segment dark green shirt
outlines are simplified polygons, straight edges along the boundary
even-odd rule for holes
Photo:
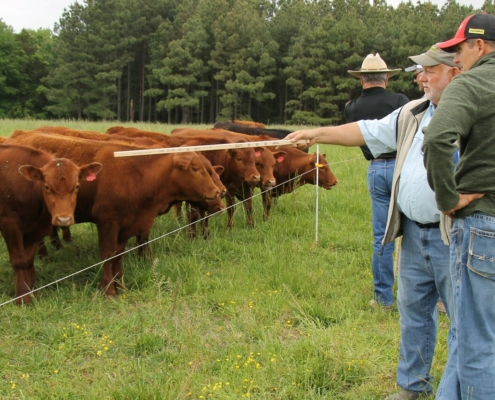
[[[484,193],[485,197],[475,201],[455,213],[456,218],[464,217],[476,211],[484,212],[495,217],[495,52],[491,52],[478,60],[470,69],[454,78],[444,91],[438,106],[430,123],[424,130],[424,160],[428,175],[428,181],[431,187],[435,191],[438,208],[442,211],[447,211],[455,207],[459,200],[459,193]],[[459,139],[460,158],[456,169],[453,160],[453,154],[457,147],[455,143]]]

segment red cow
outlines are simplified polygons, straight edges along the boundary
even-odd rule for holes
[[[204,156],[208,158],[213,165],[222,165],[224,168],[224,172],[221,176],[221,180],[227,188],[226,200],[228,205],[232,205],[235,201],[235,193],[243,192],[240,188],[244,182],[251,185],[257,184],[260,180],[260,175],[256,168],[255,161],[257,159],[256,154],[261,155],[264,151],[263,147],[251,149],[247,148],[224,150],[215,150],[203,152]],[[175,147],[183,145],[191,146],[196,145],[231,143],[230,139],[220,138],[216,138],[210,134],[210,131],[198,131],[197,135],[187,135],[182,132],[173,132],[172,136],[150,131],[144,131],[134,128],[126,128],[119,126],[107,129],[108,134],[117,134],[132,137],[146,137],[155,139],[160,141],[167,147]],[[229,206],[227,228],[233,228],[233,209]],[[252,213],[249,213],[249,204],[244,203],[249,224],[255,223],[252,219]],[[242,141],[246,139],[235,138],[235,141]]]
[[[68,226],[74,223],[74,210],[76,206],[76,198],[78,190],[84,179],[92,182],[102,167],[100,163],[93,163],[79,167],[69,160],[64,158],[55,158],[47,153],[29,147],[5,144],[1,144],[0,150],[0,228],[9,252],[10,261],[15,273],[15,295],[19,304],[31,302],[29,294],[32,288],[35,278],[35,272],[33,263],[38,242],[50,232],[52,225],[59,226]],[[90,186],[95,183],[87,182]]]
[[[226,197],[227,207],[227,228],[232,229],[234,224],[233,219],[235,197],[239,197],[245,200],[243,204],[246,214],[246,219],[249,226],[254,226],[254,220],[252,216],[252,196],[254,188],[261,182],[261,175],[256,167],[256,163],[261,161],[265,149],[261,147],[253,148],[234,148],[227,150],[216,150],[204,151],[203,154],[214,164],[218,163],[226,168],[221,178],[227,189]],[[245,141],[245,139],[235,137],[233,141],[229,138],[217,138],[208,131],[180,130],[177,131],[173,130],[172,136],[189,138],[193,140],[198,137],[198,146],[202,141],[205,136],[218,141],[218,143],[225,142],[240,142]],[[188,142],[190,146],[194,142]]]
[[[16,131],[8,141],[14,142],[48,150],[58,155],[63,155],[75,161],[82,160],[100,161],[105,167],[97,180],[91,185],[82,184],[78,196],[78,203],[74,214],[76,222],[91,222],[97,225],[101,259],[107,259],[103,265],[102,286],[106,295],[115,295],[117,291],[115,283],[120,283],[122,278],[122,254],[129,238],[150,230],[157,215],[167,212],[174,202],[188,200],[193,201],[216,200],[220,194],[197,154],[193,152],[174,154],[149,155],[136,157],[114,157],[114,152],[143,149],[133,146],[39,133]]]
[[[305,184],[316,184],[316,167],[319,170],[318,181],[319,186],[329,190],[339,182],[331,170],[324,154],[320,154],[318,164],[316,152],[312,155],[291,146],[283,146],[286,155],[282,162],[276,164],[273,171],[273,174],[277,182],[277,186],[271,191],[262,191],[263,200],[264,216],[265,220],[269,217],[272,201],[272,197],[277,197],[283,194],[290,193],[299,187]],[[229,133],[253,142],[275,140],[274,138],[266,135],[248,135],[239,133],[229,132]],[[211,132],[222,132],[215,135],[225,134],[225,130],[216,129],[212,129]],[[273,151],[276,147],[267,147]]]
[[[130,138],[126,136],[118,135],[114,135],[110,136],[104,133],[86,130],[78,130],[60,126],[44,126],[34,129],[36,131],[46,133],[58,134],[66,136],[77,137],[87,139],[102,141],[123,142],[132,145],[137,145],[145,147],[156,147],[157,142],[149,138]]]
[[[134,145],[142,146],[147,148],[164,147],[170,147],[171,142],[176,145],[183,143],[187,145],[187,140],[177,140],[177,138],[167,141],[164,135],[152,132],[147,136],[142,137],[137,135],[129,137],[116,133],[112,134],[103,134],[98,132],[81,130],[75,130],[60,126],[48,126],[35,129],[39,132],[61,134],[59,135],[102,141],[109,142],[122,142]],[[224,206],[222,200],[227,190],[218,176],[223,172],[223,166],[212,166],[210,162],[202,155],[198,154],[215,184],[220,189],[220,198],[209,202],[198,202],[190,203],[190,209],[191,221],[197,220],[201,215],[204,216],[206,212],[215,213],[223,210]],[[146,244],[149,240],[149,232],[144,232],[136,237],[138,246],[137,252],[140,257],[146,255],[151,258],[151,251],[148,245]],[[51,238],[51,242],[57,249],[61,248],[61,243],[57,233],[57,228],[53,229]],[[46,246],[42,242],[38,251],[39,256],[43,256],[47,254]],[[189,225],[189,236],[195,237],[196,232],[195,225]],[[65,241],[70,238],[70,230],[67,229],[63,231]],[[207,223],[203,223],[203,235],[208,236],[208,228]],[[129,128],[119,128],[120,132],[125,133]],[[175,209],[180,206],[182,202],[173,205]],[[142,132],[136,129],[132,129],[133,132]]]
[[[229,222],[233,224],[232,216],[234,211],[235,198],[241,200],[246,214],[246,218],[249,226],[254,226],[254,219],[252,213],[252,198],[256,186],[259,186],[262,192],[270,189],[275,186],[276,180],[274,173],[275,165],[283,161],[287,154],[285,151],[269,149],[257,155],[255,165],[260,174],[260,182],[256,184],[248,182],[244,182],[233,187],[230,193],[226,198],[229,207],[227,211],[230,215]],[[226,139],[232,142],[237,142],[248,139],[253,142],[251,137],[220,129],[208,130],[201,130],[182,128],[171,131],[173,136],[177,135],[192,138],[198,135],[213,137],[218,138],[218,140]]]

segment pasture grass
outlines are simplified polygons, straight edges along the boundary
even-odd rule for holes
[[[372,296],[370,201],[366,186],[367,165],[359,149],[321,146],[340,182],[332,191],[319,190],[318,242],[315,242],[316,187],[308,185],[280,198],[267,222],[262,221],[261,195],[254,199],[255,229],[247,228],[241,206],[236,207],[234,230],[226,231],[226,213],[213,216],[210,221],[211,239],[188,240],[179,222],[170,213],[157,218],[152,233],[152,259],[142,260],[132,250],[124,256],[124,280],[126,287],[116,298],[105,298],[100,289],[101,268],[95,226],[88,223],[72,226],[73,240],[57,252],[48,244],[49,258],[36,260],[37,288],[62,278],[58,283],[38,291],[32,305],[20,307],[10,303],[0,307],[0,398],[5,399],[284,399],[379,399],[396,390],[395,380],[399,340],[399,315],[368,305]],[[43,125],[62,125],[102,132],[114,124],[67,121],[21,121],[3,120],[0,126],[0,135],[7,136],[15,129],[31,129]],[[0,303],[13,297],[13,274],[3,240],[0,244]],[[446,338],[448,319],[441,315],[437,348],[432,373],[438,384],[446,359]],[[173,126],[135,123],[126,125],[168,133]],[[132,238],[127,248],[135,246]],[[83,272],[64,278],[86,268]]]

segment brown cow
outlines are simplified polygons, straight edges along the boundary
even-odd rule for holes
[[[231,122],[238,124],[254,127],[261,128],[263,129],[267,127],[263,124],[258,122],[253,121],[239,120],[232,120]]]
[[[156,147],[156,141],[146,138],[130,138],[126,136],[118,135],[118,134],[110,136],[106,134],[95,131],[85,130],[77,130],[62,126],[43,126],[33,130],[46,133],[62,134],[61,135],[81,138],[102,141],[114,141],[126,143],[132,145],[137,145],[145,147]]]
[[[289,134],[293,132],[289,130],[277,129],[269,129],[265,127],[261,127],[239,123],[236,121],[233,122],[229,121],[224,122],[218,122],[214,124],[214,129],[221,129],[233,132],[256,136],[262,135],[266,135],[271,137],[275,139],[283,139]]]
[[[241,191],[238,189],[244,182],[251,185],[257,184],[260,180],[260,175],[256,168],[255,162],[257,152],[260,156],[264,151],[264,147],[254,148],[255,149],[245,148],[222,150],[203,151],[203,155],[211,161],[213,165],[220,165],[224,166],[224,172],[221,176],[221,180],[227,188],[226,200],[228,205],[233,205],[235,193]],[[165,145],[174,147],[182,145],[189,145],[187,146],[214,144],[232,143],[231,140],[223,138],[216,138],[208,133],[211,131],[202,131],[197,135],[183,135],[177,132],[171,136],[155,132],[148,131],[144,131],[134,128],[126,128],[118,126],[107,129],[107,133],[112,134],[128,135],[132,137],[140,136],[154,138],[163,142]],[[229,206],[227,226],[229,229],[233,227],[233,209]],[[251,214],[246,210],[248,225],[254,223]],[[235,141],[244,141],[245,139],[236,138]],[[245,207],[249,208],[249,204],[244,203]]]
[[[58,155],[64,155],[73,160],[92,160],[101,162],[104,166],[99,178],[93,185],[82,184],[78,196],[78,202],[74,215],[77,222],[91,222],[97,225],[100,255],[103,260],[113,257],[103,264],[102,287],[106,295],[115,295],[117,292],[115,282],[120,283],[122,278],[122,254],[129,238],[150,230],[157,215],[167,212],[174,202],[188,200],[195,201],[216,200],[220,194],[197,154],[193,152],[162,155],[151,155],[135,157],[114,157],[114,152],[121,151],[138,150],[143,148],[117,143],[106,143],[97,141],[32,132],[16,131],[8,141],[14,142],[48,150]]]
[[[248,226],[254,226],[254,220],[252,214],[252,197],[254,189],[261,181],[261,175],[255,164],[262,162],[265,151],[264,147],[256,147],[254,148],[234,148],[227,150],[215,150],[205,151],[202,153],[214,163],[220,163],[225,167],[225,171],[221,178],[227,189],[226,198],[227,206],[227,228],[232,230],[234,223],[233,217],[235,201],[236,196],[242,198],[244,209],[246,213],[246,219]],[[211,139],[215,138],[209,131],[193,130],[173,130],[172,136],[189,138],[193,140],[198,137],[198,145],[201,144],[205,135]],[[242,142],[246,140],[238,137],[233,140],[229,138],[217,138],[218,143],[225,142]],[[249,174],[241,174],[242,171],[247,169]],[[256,174],[254,179],[249,179],[253,173]],[[267,152],[266,157],[274,157]],[[191,146],[193,142],[188,142]]]
[[[161,137],[157,137],[153,131],[151,136],[142,137],[136,136],[127,137],[116,133],[112,134],[103,134],[98,132],[72,129],[60,126],[46,126],[35,129],[39,132],[61,134],[59,135],[109,142],[122,142],[147,148],[156,147],[169,147],[171,141],[159,140],[164,138],[162,134],[155,133]],[[220,197],[215,200],[207,202],[194,202],[190,203],[191,222],[198,219],[200,215],[204,216],[206,212],[212,213],[216,213],[224,209],[224,205],[221,199],[225,196],[226,190],[219,177],[223,170],[223,166],[212,166],[210,162],[203,155],[198,154],[215,184],[220,189]],[[144,232],[136,236],[138,247],[137,252],[140,257],[144,256],[151,257],[151,250],[147,243],[149,240],[149,232]],[[57,228],[54,228],[51,237],[51,242],[57,249],[61,248],[60,238],[58,237]],[[43,256],[48,254],[43,241],[38,250],[38,255]],[[188,232],[191,237],[195,237],[196,233],[195,224],[189,226]],[[64,240],[70,240],[70,229],[63,230]],[[207,223],[202,223],[203,235],[208,236],[208,228]],[[187,146],[187,140],[180,140],[174,139],[172,143],[176,144],[183,143]],[[182,205],[182,201],[173,206],[175,210]],[[122,128],[124,133],[127,128]]]
[[[270,189],[275,186],[276,182],[274,175],[274,170],[275,164],[283,161],[286,156],[287,152],[271,149],[257,154],[255,166],[260,173],[260,182],[256,184],[249,182],[243,182],[232,187],[226,198],[228,207],[227,211],[229,216],[228,225],[231,229],[233,225],[233,218],[235,198],[239,199],[242,203],[246,214],[246,219],[249,226],[254,226],[254,220],[252,212],[252,199],[256,185],[259,186],[262,192]],[[249,141],[253,141],[251,137],[224,130],[217,129],[213,130],[200,130],[185,128],[181,128],[172,130],[172,136],[181,136],[186,137],[205,136],[215,137],[219,140],[226,139],[232,142],[249,139]]]
[[[319,166],[316,162],[317,157],[316,153],[312,155],[291,146],[282,146],[286,154],[281,163],[276,163],[273,171],[273,175],[277,182],[277,186],[271,191],[262,191],[264,215],[263,216],[265,220],[269,217],[272,201],[272,197],[276,197],[293,192],[296,188],[306,184],[316,184],[316,170],[317,166],[319,170],[318,179],[318,185],[329,190],[338,183],[338,181],[329,166],[324,154],[319,154]],[[230,137],[234,136],[242,138],[252,142],[276,140],[268,135],[249,135],[227,131],[220,129],[213,129],[206,131],[217,137]],[[267,146],[267,148],[275,151],[276,147]]]
[[[66,158],[56,158],[45,152],[28,147],[15,145],[0,144],[0,229],[6,243],[12,267],[15,273],[15,296],[19,304],[31,302],[29,293],[32,289],[35,278],[35,272],[33,263],[38,242],[50,232],[52,225],[59,226],[68,226],[74,223],[74,210],[76,206],[76,195],[85,178],[89,187],[95,184],[88,182],[94,180],[102,167],[101,163],[93,163],[79,167]]]

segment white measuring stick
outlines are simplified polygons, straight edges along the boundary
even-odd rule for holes
[[[114,152],[114,157],[122,157],[159,154],[176,153],[196,151],[202,151],[217,150],[239,148],[264,147],[271,146],[281,146],[299,144],[307,144],[310,142],[306,140],[300,140],[296,142],[286,139],[281,140],[273,140],[254,142],[247,142],[206,145],[190,146],[163,148],[159,148],[138,150],[118,151]]]

